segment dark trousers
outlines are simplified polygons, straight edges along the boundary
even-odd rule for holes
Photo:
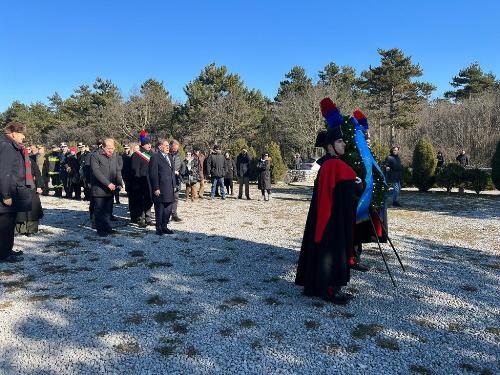
[[[174,202],[172,204],[172,216],[178,216],[177,212],[179,197],[179,191],[178,189],[175,193],[174,191]]]
[[[226,188],[227,194],[233,195],[233,178],[224,178],[224,184]]]
[[[242,197],[243,189],[243,185],[245,185],[245,194],[248,199],[250,197],[249,190],[249,177],[239,177],[239,188],[238,197],[240,198]]]
[[[156,230],[159,232],[167,228],[167,225],[169,222],[170,217],[172,213],[173,202],[155,202],[154,204],[155,210]]]
[[[111,223],[111,217],[113,209],[113,196],[108,197],[92,197],[96,229],[98,233],[108,233],[112,230]]]
[[[132,221],[134,222],[139,220],[149,222],[151,221],[151,208],[153,205],[151,198],[151,194],[149,186],[146,179],[136,181],[131,185],[129,193],[129,202],[130,216]]]
[[[0,216],[0,259],[4,259],[9,256],[12,252],[14,241],[14,232],[16,224],[17,213],[2,213]]]

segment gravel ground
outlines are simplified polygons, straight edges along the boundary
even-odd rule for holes
[[[174,236],[157,237],[152,227],[145,230],[128,224],[126,205],[115,206],[117,234],[101,240],[89,227],[87,203],[44,197],[45,214],[39,235],[32,237],[16,237],[16,248],[25,251],[25,262],[0,265],[0,374],[225,374],[239,373],[258,374],[499,374],[500,330],[500,306],[498,296],[500,260],[500,201],[497,197],[451,196],[440,194],[404,193],[401,200],[405,208],[389,210],[391,236],[407,268],[403,274],[389,246],[383,245],[398,287],[392,286],[376,246],[368,245],[363,257],[373,268],[367,273],[354,272],[348,290],[357,297],[347,306],[341,307],[301,296],[301,289],[293,284],[300,243],[311,192],[311,188],[298,186],[277,188],[271,202],[230,199],[179,204],[184,222],[173,224]]]

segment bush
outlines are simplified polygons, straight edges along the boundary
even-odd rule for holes
[[[446,188],[447,192],[451,192],[453,187],[459,187],[463,180],[465,172],[465,168],[455,163],[444,164],[444,167],[439,170],[436,174],[436,184],[440,187]]]
[[[500,190],[500,138],[497,143],[496,150],[492,158],[491,162],[491,166],[492,170],[491,177],[492,181],[495,186],[497,190]]]
[[[271,159],[272,171],[272,182],[273,184],[282,179],[285,174],[286,174],[287,170],[287,166],[284,162],[281,153],[280,147],[276,142],[271,142],[268,148],[269,155]]]
[[[412,164],[413,170],[413,182],[420,191],[427,191],[434,185],[434,174],[437,163],[436,154],[431,144],[426,139],[421,139],[416,146],[413,155],[413,160]]]
[[[465,174],[465,179],[467,182],[468,187],[475,191],[478,196],[482,190],[483,192],[486,188],[488,183],[488,172],[476,168],[475,169],[467,170]]]
[[[412,168],[405,166],[403,166],[402,177],[402,187],[411,187],[415,186],[413,182],[412,175]]]

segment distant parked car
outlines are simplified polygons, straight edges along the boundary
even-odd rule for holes
[[[300,169],[302,170],[306,170],[317,171],[320,169],[320,165],[319,165],[315,162],[319,159],[307,159],[300,165]]]

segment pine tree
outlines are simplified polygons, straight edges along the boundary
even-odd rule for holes
[[[449,91],[444,94],[445,97],[454,99],[458,101],[480,94],[499,86],[499,83],[493,73],[484,73],[481,68],[478,62],[476,62],[471,64],[467,67],[459,71],[458,75],[452,78],[451,85],[457,89],[453,91]]]
[[[275,99],[278,102],[282,100],[288,95],[293,92],[294,93],[303,94],[309,89],[313,87],[312,81],[306,74],[305,69],[299,66],[294,66],[285,76],[285,80],[280,82],[280,86],[278,90],[278,93]]]
[[[281,152],[280,147],[277,143],[271,142],[268,147],[269,155],[271,159],[272,173],[272,183],[274,183],[281,180],[285,174],[288,168],[287,167],[283,160]]]
[[[417,64],[413,64],[410,57],[405,56],[402,50],[398,49],[393,49],[387,50],[379,49],[378,52],[381,57],[381,62],[380,66],[363,71],[360,86],[371,96],[371,107],[381,121],[382,125],[390,126],[391,132],[391,145],[396,145],[396,139],[395,129],[410,127],[416,123],[415,113],[419,104],[426,100],[435,88],[432,84],[424,82],[414,81],[414,78],[422,76],[423,72],[422,68]]]

